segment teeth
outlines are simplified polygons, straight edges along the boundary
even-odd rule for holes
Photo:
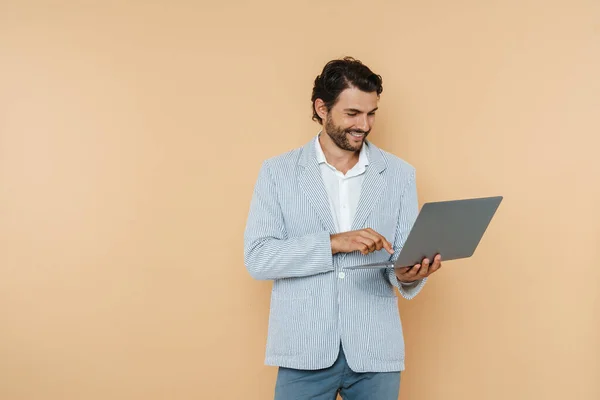
[[[363,134],[351,133],[352,136],[355,137],[361,137],[365,135]]]

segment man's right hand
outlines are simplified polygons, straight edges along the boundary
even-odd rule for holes
[[[332,254],[340,253],[348,253],[358,251],[365,255],[378,250],[385,248],[390,254],[394,253],[392,246],[384,237],[372,229],[369,228],[359,230],[346,232],[335,234],[331,236],[331,242]]]

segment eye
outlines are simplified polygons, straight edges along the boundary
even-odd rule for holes
[[[355,116],[358,114],[354,113],[347,113],[348,116]]]

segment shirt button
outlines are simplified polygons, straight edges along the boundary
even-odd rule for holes
[[[345,274],[344,272],[340,272],[338,275],[338,276],[340,279],[344,279],[345,278]]]

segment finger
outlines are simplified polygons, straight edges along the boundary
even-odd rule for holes
[[[429,275],[433,273],[438,270],[441,266],[441,257],[438,253],[434,259],[434,261],[432,265],[429,270]]]
[[[350,252],[357,251],[358,251],[364,255],[368,254],[369,252],[368,245],[358,238],[353,238],[351,242],[350,248]]]
[[[370,228],[366,228],[364,231],[376,237],[380,240],[381,246],[376,249],[379,250],[383,247],[384,248],[391,254],[395,253],[391,244],[385,237],[374,230]]]
[[[405,278],[407,275],[407,274],[411,267],[399,267],[394,269],[397,277],[401,278]]]
[[[366,255],[367,254],[375,250],[376,246],[375,242],[371,239],[367,237],[361,236],[360,236],[356,238],[356,242],[359,244],[361,252]]]
[[[391,254],[395,253],[394,252],[393,248],[390,242],[388,241],[384,238],[384,245],[383,247]]]
[[[406,277],[409,278],[416,278],[419,271],[421,267],[421,264],[416,264],[406,273]]]
[[[367,255],[369,252],[369,250],[368,246],[363,243],[359,243],[358,248],[358,249],[363,255]]]
[[[403,275],[407,273],[411,267],[399,267],[394,269],[398,272],[396,273],[399,274]]]
[[[376,248],[374,249],[379,250],[383,247],[385,239],[374,231],[367,229],[366,229],[359,232],[360,236],[363,237],[367,238],[371,240],[375,243]]]
[[[395,274],[398,280],[405,282],[409,282],[413,280],[408,275],[408,271],[409,271],[411,267],[397,267],[399,268],[395,268]]]
[[[435,268],[430,268],[428,275],[429,276],[440,269],[441,268],[441,264],[437,264],[439,265]]]
[[[429,270],[430,262],[428,258],[424,258],[422,262],[420,272],[419,270],[419,275],[420,277],[424,277],[427,276]]]

